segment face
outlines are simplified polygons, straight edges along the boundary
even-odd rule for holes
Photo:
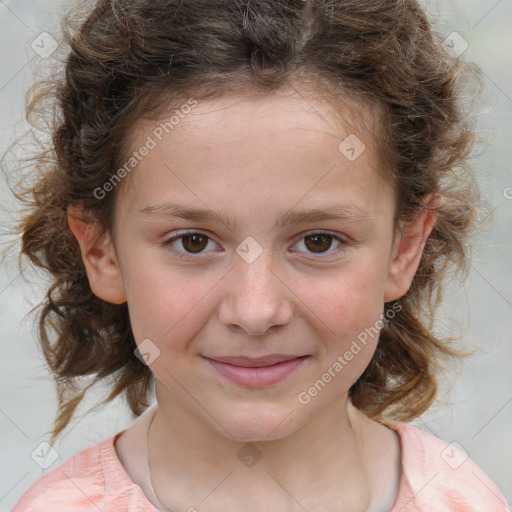
[[[395,199],[393,189],[376,171],[378,163],[375,144],[365,133],[357,133],[332,118],[329,105],[291,93],[247,99],[237,98],[199,102],[159,141],[162,120],[140,122],[133,131],[129,154],[148,144],[149,136],[155,143],[123,183],[117,199],[113,247],[121,285],[127,301],[135,338],[157,380],[157,397],[221,434],[242,441],[280,439],[335,411],[349,389],[366,368],[375,349],[385,301],[394,299],[399,256],[407,251],[395,251],[393,224]],[[355,135],[366,145],[362,154],[353,137],[340,146],[349,135]]]

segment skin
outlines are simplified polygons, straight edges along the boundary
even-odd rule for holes
[[[393,231],[395,191],[376,171],[378,160],[375,143],[364,131],[356,134],[367,148],[355,161],[348,160],[337,147],[353,131],[348,124],[334,120],[329,105],[291,90],[279,94],[201,102],[146,156],[119,189],[113,233],[102,233],[98,226],[81,223],[79,207],[70,207],[69,224],[80,244],[92,291],[100,298],[118,304],[127,301],[134,335],[138,345],[148,338],[161,353],[149,365],[155,376],[158,408],[149,432],[148,448],[152,483],[161,503],[172,509],[276,511],[389,510],[395,499],[400,472],[400,446],[394,431],[366,417],[347,401],[347,391],[369,364],[379,338],[374,335],[308,404],[299,403],[298,394],[310,388],[364,330],[376,325],[386,303],[406,294],[418,266],[426,240],[435,222],[426,210],[397,235]],[[295,371],[280,382],[265,388],[252,389],[233,383],[217,372],[203,357],[243,355],[255,357],[276,352],[308,356]],[[325,209],[332,204],[367,212],[362,217],[312,221],[278,226],[275,221],[290,210]],[[199,221],[146,213],[141,210],[168,202],[227,215],[233,224],[208,219]],[[141,147],[160,121],[145,121],[134,126],[129,146],[133,151]],[[116,444],[121,460],[129,460],[130,442],[142,443],[147,429],[136,435],[127,428]],[[235,250],[248,236],[255,239],[264,252],[249,264]],[[174,239],[172,244],[161,245],[186,229],[207,236],[196,255],[189,239]],[[236,453],[248,445],[263,455],[258,463],[250,468],[242,465]],[[340,238],[327,238],[325,245],[310,238],[322,230]]]

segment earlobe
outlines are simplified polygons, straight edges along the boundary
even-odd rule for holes
[[[425,208],[418,216],[408,223],[403,226],[395,241],[385,290],[384,301],[389,302],[398,299],[406,294],[410,287],[419,265],[427,240],[435,225],[435,212]]]
[[[122,275],[115,254],[114,247],[108,232],[102,232],[97,222],[93,220],[87,220],[83,209],[76,206],[69,206],[67,214],[68,224],[79,244],[83,261],[85,266],[91,289],[96,296],[110,303],[119,304],[126,302],[126,297]]]

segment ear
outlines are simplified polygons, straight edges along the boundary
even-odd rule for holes
[[[387,302],[398,299],[407,293],[410,287],[419,265],[426,242],[435,224],[435,213],[425,207],[413,220],[405,224],[395,240],[388,276],[385,289],[384,301]],[[429,206],[437,206],[440,202],[440,197],[438,196],[430,200]]]
[[[91,289],[96,296],[110,303],[119,304],[126,302],[126,296],[121,272],[115,254],[114,246],[108,232],[102,232],[97,222],[93,220],[85,220],[87,216],[83,209],[78,206],[70,205],[67,210],[68,224],[80,246],[83,261],[85,266]]]

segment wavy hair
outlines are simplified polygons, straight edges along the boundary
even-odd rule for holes
[[[23,255],[47,271],[51,281],[38,315],[41,350],[56,380],[59,408],[53,428],[52,443],[68,424],[88,389],[103,379],[111,378],[110,393],[103,404],[123,394],[135,416],[146,408],[154,377],[149,368],[136,357],[127,304],[109,304],[92,294],[78,244],[67,223],[67,206],[80,204],[89,215],[85,222],[97,221],[104,230],[111,229],[117,191],[100,199],[93,192],[106,183],[120,166],[132,126],[139,118],[158,115],[192,97],[199,101],[247,91],[268,93],[290,84],[308,83],[332,100],[334,114],[347,93],[362,105],[374,105],[381,113],[376,133],[382,167],[397,193],[396,221],[407,221],[424,208],[434,209],[437,221],[428,240],[411,287],[400,300],[385,304],[384,316],[392,310],[394,318],[383,326],[373,360],[348,392],[355,406],[378,421],[408,421],[422,414],[436,398],[436,374],[444,357],[454,358],[464,353],[433,333],[433,321],[447,277],[460,273],[465,277],[469,267],[470,241],[482,203],[468,161],[475,138],[466,87],[480,73],[477,67],[451,55],[416,0],[152,0],[99,0],[91,7],[70,11],[63,21],[63,33],[66,55],[59,74],[35,83],[28,94],[27,117],[34,126],[43,118],[49,119],[51,143],[29,160],[33,181],[15,194],[26,206],[18,225]],[[432,193],[443,199],[434,206],[423,200]],[[82,378],[93,377],[86,386]]]

